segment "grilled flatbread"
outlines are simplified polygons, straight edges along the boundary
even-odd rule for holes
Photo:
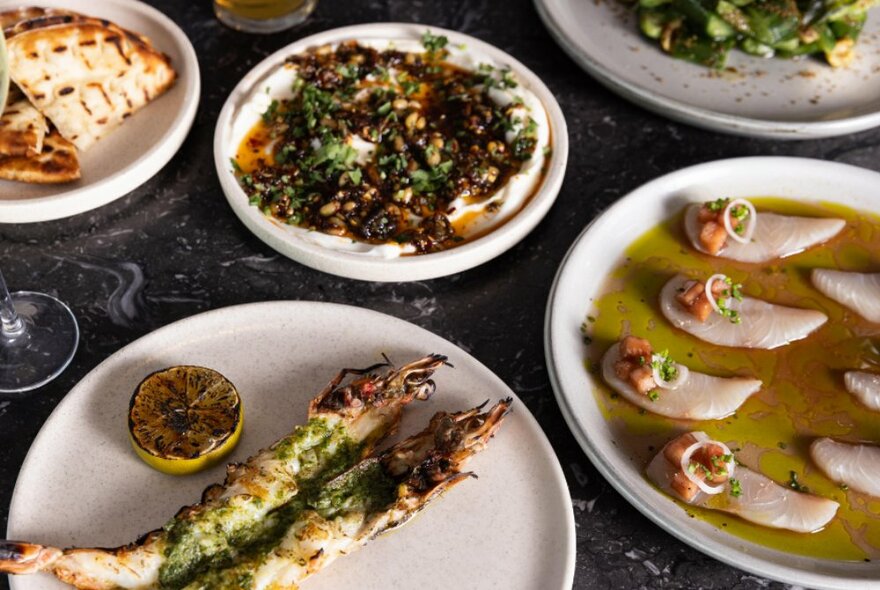
[[[6,36],[10,36],[10,27],[22,21],[50,15],[63,13],[67,14],[67,11],[55,9],[39,7],[22,7],[0,12],[0,27],[2,27]]]
[[[54,124],[62,136],[83,151],[172,85],[176,76],[168,57],[154,49],[148,40],[106,21],[78,15],[59,15],[55,14],[19,22],[11,27],[13,34],[7,42],[11,78],[36,108]]]
[[[75,147],[61,136],[56,129],[52,129],[43,142],[43,148],[40,154],[29,156],[12,156],[0,157],[0,179],[12,180],[33,183],[60,183],[72,181],[80,178],[80,167]]]
[[[48,123],[43,115],[26,99],[22,93],[13,87],[10,90],[9,99],[0,119],[0,156],[19,156],[36,155],[41,152],[44,138],[48,130]]]

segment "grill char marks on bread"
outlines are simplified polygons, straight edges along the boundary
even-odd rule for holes
[[[45,118],[14,86],[10,91],[9,98],[5,109],[0,117],[0,156],[35,156],[41,153],[44,139],[49,130],[48,122]]]
[[[48,184],[68,182],[79,179],[81,174],[76,150],[73,144],[65,139],[53,128],[44,140],[41,152],[35,155],[21,156],[10,156],[0,157],[0,179],[11,180],[31,183]]]
[[[32,104],[52,122],[62,136],[81,150],[85,150],[171,86],[176,77],[169,58],[155,49],[147,39],[107,21],[63,11],[46,10],[41,14],[26,9],[18,11],[33,17],[7,26],[10,76]],[[13,17],[0,15],[0,23],[7,23]]]

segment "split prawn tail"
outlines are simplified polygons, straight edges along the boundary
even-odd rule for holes
[[[156,587],[158,566],[154,563],[162,558],[156,551],[149,550],[151,543],[141,546],[128,546],[115,549],[61,549],[29,543],[12,541],[0,541],[0,572],[20,575],[44,572],[53,575],[60,580],[81,590],[116,590],[120,588],[144,590]]]
[[[0,572],[10,574],[31,574],[44,570],[57,560],[63,553],[60,549],[30,543],[7,540],[0,540]]]
[[[365,459],[338,477],[326,483],[316,496],[307,500],[283,532],[271,542],[272,548],[266,551],[264,543],[255,554],[241,556],[235,565],[223,570],[210,572],[192,582],[185,590],[213,590],[235,588],[235,581],[247,575],[253,590],[294,587],[341,556],[350,553],[379,535],[402,526],[442,494],[463,481],[476,475],[461,470],[469,458],[486,447],[510,409],[511,399],[500,402],[484,413],[481,407],[458,413],[437,413],[425,430],[399,443],[377,456]]]

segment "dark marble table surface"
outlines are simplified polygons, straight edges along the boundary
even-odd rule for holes
[[[109,355],[135,339],[163,325],[206,310],[253,301],[283,299],[328,301],[359,305],[411,321],[458,344],[492,369],[520,395],[549,436],[567,477],[577,523],[576,588],[778,588],[782,586],[716,562],[673,538],[638,513],[598,474],[571,436],[554,399],[544,362],[542,336],[544,306],[557,265],[580,230],[611,202],[650,179],[689,165],[722,158],[751,155],[789,155],[822,158],[880,169],[880,129],[838,139],[804,142],[780,142],[724,136],[673,123],[623,101],[586,75],[558,48],[540,22],[530,0],[444,0],[437,2],[401,0],[322,0],[313,18],[300,30],[268,36],[245,35],[225,28],[214,19],[209,1],[152,0],[187,32],[202,63],[202,100],[193,130],[175,158],[153,179],[116,203],[66,220],[16,226],[0,224],[0,264],[12,289],[47,290],[71,304],[83,330],[80,348],[71,366],[53,383],[23,400],[0,401],[0,530],[5,528],[13,485],[30,444],[50,412],[74,384]],[[215,119],[232,86],[259,60],[299,37],[338,26],[379,21],[411,21],[459,30],[505,49],[540,75],[558,98],[568,122],[571,146],[567,177],[557,203],[540,225],[516,247],[481,267],[446,278],[406,284],[369,284],[322,274],[280,256],[248,232],[227,206],[214,172],[212,141]]]

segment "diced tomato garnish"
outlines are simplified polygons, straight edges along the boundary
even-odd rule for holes
[[[614,366],[615,372],[618,378],[624,381],[628,380],[633,370],[638,366],[637,364],[625,359],[619,359]]]
[[[686,433],[669,442],[664,449],[664,456],[672,465],[679,465],[681,461],[681,458],[687,448],[697,442],[697,439],[690,433]]]
[[[728,236],[725,228],[716,222],[710,221],[703,225],[699,235],[700,242],[704,249],[710,254],[715,255],[725,246]]]
[[[691,480],[680,470],[675,472],[670,482],[670,486],[675,493],[683,500],[686,502],[690,502],[695,497],[699,490],[698,486]]]
[[[630,373],[629,380],[635,390],[641,394],[646,395],[657,387],[657,385],[653,377],[653,370],[650,365],[650,359],[648,363],[637,368]]]
[[[648,340],[629,335],[624,338],[620,344],[620,357],[631,360],[646,359],[650,359],[653,353],[652,348]]]
[[[684,308],[701,322],[705,321],[714,310],[705,294],[705,287],[703,283],[697,282],[693,282],[682,292],[675,296],[677,300]],[[715,281],[712,286],[713,295],[718,298],[727,287],[719,281]]]
[[[711,485],[717,485],[727,481],[729,477],[727,470],[727,463],[724,459],[724,451],[720,446],[713,444],[705,445],[696,450],[691,457],[691,461],[700,464],[708,471],[699,468],[695,474],[702,479],[708,480]]]

